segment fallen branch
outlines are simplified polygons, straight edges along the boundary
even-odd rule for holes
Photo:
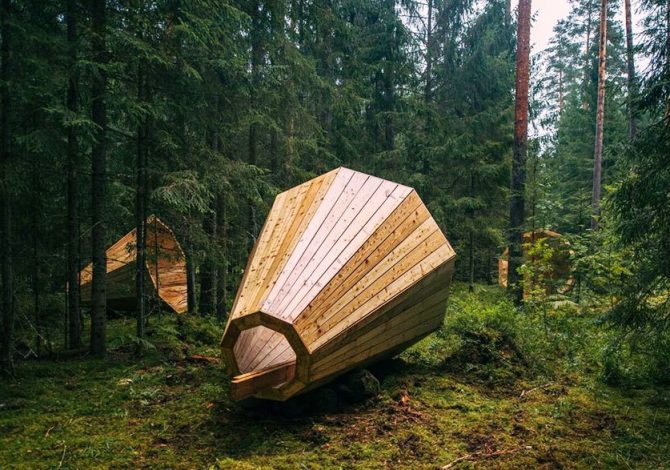
[[[64,444],[63,452],[61,458],[61,459],[57,468],[60,469],[62,466],[64,459],[67,447],[68,446]]]
[[[442,470],[446,470],[452,468],[457,464],[464,461],[472,461],[476,459],[476,458],[485,459],[493,458],[498,456],[505,455],[513,454],[519,452],[523,450],[527,450],[532,449],[532,446],[522,446],[516,448],[510,449],[491,452],[487,452],[483,451],[471,453],[458,458],[446,465],[442,467],[441,466]]]
[[[527,390],[523,390],[520,395],[519,398],[523,398],[532,392],[537,390],[546,388],[552,385],[553,383],[554,382],[549,382],[544,384]]]
[[[194,363],[214,364],[218,364],[221,362],[220,358],[216,357],[207,356],[194,354],[194,355],[187,356],[186,361]]]

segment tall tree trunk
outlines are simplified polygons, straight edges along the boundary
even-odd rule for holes
[[[395,134],[393,114],[395,103],[394,76],[394,71],[392,63],[389,62],[385,68],[383,80],[385,108],[384,125],[384,150],[389,151],[393,150],[395,147]]]
[[[38,358],[41,354],[41,325],[40,302],[40,286],[39,277],[41,261],[39,255],[39,243],[41,236],[39,228],[40,226],[38,218],[42,212],[41,201],[41,193],[37,158],[37,154],[33,154],[32,159],[32,210],[31,219],[32,229],[31,233],[32,251],[32,276],[33,304],[33,308],[35,335],[35,353]]]
[[[590,63],[589,56],[591,44],[591,40],[593,1],[595,0],[587,0],[587,22],[586,39],[584,61],[583,86],[583,108],[588,109],[587,91],[588,89]]]
[[[563,111],[564,105],[564,100],[563,79],[563,71],[561,67],[559,70],[559,111],[558,115],[560,120]]]
[[[253,0],[251,4],[252,11],[250,12],[251,22],[250,36],[251,44],[251,58],[250,62],[251,84],[250,109],[255,112],[257,104],[257,94],[259,90],[260,80],[260,72],[259,70],[263,56],[263,52],[261,34],[261,24],[260,13],[261,3],[257,0]],[[254,121],[256,116],[252,116],[252,121],[249,126],[248,147],[248,163],[252,165],[258,165],[258,160],[257,150],[258,142],[258,126]],[[253,206],[253,201],[249,200],[247,233],[248,237],[248,249],[251,250],[256,236],[256,212]]]
[[[601,0],[600,19],[599,53],[598,70],[598,83],[596,117],[596,129],[594,155],[593,188],[592,193],[592,212],[591,227],[594,231],[598,229],[598,218],[600,214],[601,185],[602,181],[602,161],[603,139],[603,130],[605,95],[606,67],[607,23],[607,0]]]
[[[136,335],[139,339],[144,337],[146,310],[146,290],[145,286],[146,272],[146,219],[147,215],[146,206],[147,191],[146,184],[146,139],[147,135],[146,120],[145,116],[140,116],[137,128],[136,155],[136,206],[135,210],[136,234],[136,293],[137,297],[136,316]],[[137,93],[139,103],[145,103],[145,79],[142,61],[138,61],[137,72]],[[137,343],[137,355],[142,353],[141,343]]]
[[[79,203],[79,184],[78,177],[79,155],[77,133],[75,127],[70,123],[67,130],[67,228],[68,232],[67,251],[68,317],[68,348],[75,349],[81,348],[81,321],[79,280],[80,264],[80,240]],[[74,116],[79,110],[77,91],[78,85],[78,75],[76,69],[77,56],[76,43],[77,39],[76,0],[67,0],[67,28],[68,56],[68,74],[67,107],[70,114]]]
[[[512,11],[511,0],[506,0],[505,5],[505,24],[508,28],[511,25],[512,21]]]
[[[467,209],[467,214],[469,219],[470,227],[468,231],[468,254],[469,288],[469,292],[474,292],[475,262],[474,257],[474,231],[472,225],[474,224],[475,212],[473,208]],[[468,195],[470,198],[474,198],[474,174],[471,168],[469,176]]]
[[[11,112],[10,88],[9,81],[11,76],[10,71],[10,42],[11,38],[10,23],[10,0],[2,0],[0,33],[2,37],[2,43],[0,51],[0,106],[0,169],[1,173],[0,190],[1,206],[0,223],[0,254],[2,290],[2,324],[3,328],[2,341],[0,349],[0,373],[11,373],[13,369],[14,329],[14,322],[12,246],[12,228],[11,205],[9,185],[9,172],[11,165],[11,148],[9,122],[9,116]]]
[[[625,14],[626,43],[627,59],[628,104],[629,122],[629,137],[631,141],[635,139],[637,131],[634,100],[637,92],[635,66],[632,21],[631,0],[624,0]]]
[[[187,233],[185,242],[185,257],[187,281],[187,300],[188,312],[191,314],[196,314],[198,306],[196,300],[195,264],[193,258],[193,250],[192,235],[190,229],[187,229]]]
[[[215,257],[211,253],[216,245],[216,236],[217,216],[216,211],[205,215],[203,222],[203,230],[208,236],[210,240],[209,249],[210,253],[204,261],[200,276],[200,294],[199,313],[203,316],[212,314],[216,303],[216,266]]]
[[[515,300],[520,303],[523,297],[523,290],[520,284],[517,269],[522,263],[522,251],[525,204],[526,157],[528,148],[528,101],[529,79],[530,30],[531,12],[531,0],[519,0],[516,63],[516,80],[515,119],[512,170],[510,212],[509,263],[508,268],[508,287],[513,292]]]
[[[227,293],[228,271],[227,235],[227,225],[225,201],[223,194],[219,193],[217,197],[217,234],[216,238],[218,247],[221,251],[221,259],[219,263],[219,270],[217,276],[217,306],[216,311],[217,317],[222,323],[227,317]]]
[[[216,206],[218,202],[218,195],[214,202],[214,206],[212,212],[205,215],[203,222],[203,230],[209,237],[210,243],[208,249],[209,255],[203,264],[203,268],[201,273],[200,304],[199,309],[202,316],[215,313],[217,302],[218,252],[217,254],[219,242],[217,241],[218,209]],[[215,128],[212,132],[211,150],[217,156],[219,152],[219,133]],[[216,98],[216,109],[220,110],[220,100],[218,96]]]
[[[106,232],[105,215],[106,201],[106,141],[107,119],[105,100],[107,77],[103,67],[98,67],[92,78],[92,121],[96,125],[95,140],[92,149],[92,259],[92,304],[90,350],[93,356],[103,356],[106,352],[106,250],[105,244]],[[107,60],[105,31],[106,25],[106,9],[105,0],[92,0],[91,6],[92,24],[92,38],[91,43],[95,62],[101,66],[105,65]]]
[[[426,29],[426,79],[424,95],[425,102],[428,103],[431,101],[432,89],[432,34],[433,0],[428,0],[427,28]]]

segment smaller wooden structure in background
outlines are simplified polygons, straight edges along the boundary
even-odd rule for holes
[[[563,279],[566,281],[557,290],[562,291],[569,289],[572,285],[570,262],[568,244],[559,233],[548,229],[535,229],[537,230],[525,232],[523,236],[523,258],[527,261],[529,257],[528,253],[530,248],[537,242],[541,240],[547,239],[553,251],[551,262],[553,268],[549,280],[554,281]],[[509,248],[505,248],[504,252],[498,260],[498,282],[500,286],[507,287],[508,282]],[[547,293],[553,293],[551,286],[547,285]]]
[[[148,280],[146,292],[151,293],[177,313],[187,312],[187,284],[185,256],[172,230],[157,217],[149,216],[146,223],[146,261],[145,272]],[[136,273],[136,229],[132,229],[106,251],[107,261],[107,307],[118,310],[132,310],[136,308],[137,298],[135,279]],[[91,298],[92,264],[88,264],[80,273],[81,301],[83,306],[90,306]]]
[[[265,399],[282,400],[316,387],[350,370],[398,353],[439,328],[443,321],[455,258],[454,251],[416,192],[410,187],[344,168],[339,168],[278,195],[248,261],[221,344],[226,368],[233,375],[231,393],[234,400],[252,396]]]

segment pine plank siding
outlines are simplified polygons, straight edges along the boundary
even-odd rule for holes
[[[248,262],[221,344],[224,362],[234,376],[230,393],[235,400],[251,396],[268,399],[283,400],[326,382],[351,369],[401,351],[439,327],[443,320],[455,259],[455,252],[415,191],[409,187],[345,168],[338,168],[277,196]]]

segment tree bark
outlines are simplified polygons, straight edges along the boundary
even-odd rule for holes
[[[96,125],[95,140],[92,147],[92,258],[92,301],[91,324],[90,353],[95,356],[104,356],[106,352],[106,325],[107,321],[106,306],[106,249],[105,245],[106,231],[106,200],[106,143],[107,117],[105,99],[107,78],[104,66],[107,61],[105,29],[106,25],[106,9],[105,0],[92,0],[91,6],[92,24],[92,38],[91,43],[95,62],[99,65],[92,78],[92,121]]]
[[[522,302],[523,291],[517,270],[522,263],[522,251],[525,203],[526,158],[528,147],[528,102],[531,6],[531,0],[519,0],[516,63],[516,84],[514,137],[511,187],[508,286],[518,303]]]
[[[228,271],[227,236],[227,225],[225,201],[224,195],[220,193],[217,197],[217,244],[221,252],[221,259],[219,263],[219,268],[217,276],[217,302],[216,311],[217,317],[221,323],[226,320],[228,314],[227,309],[227,293]]]
[[[631,0],[624,0],[625,16],[626,41],[627,61],[628,102],[629,124],[629,137],[631,141],[635,139],[637,131],[635,108],[634,102],[637,91],[636,75],[635,70],[634,47],[632,24]]]
[[[67,255],[68,311],[68,345],[70,349],[79,349],[81,345],[81,323],[79,278],[80,266],[80,249],[79,192],[78,170],[79,162],[78,135],[74,126],[69,123],[67,131],[67,228],[68,232]],[[76,69],[77,56],[76,43],[77,39],[76,0],[68,0],[66,17],[67,27],[68,57],[68,75],[67,104],[68,112],[73,116],[78,112],[79,108],[77,92],[78,84],[78,75]]]
[[[0,349],[0,373],[11,373],[13,369],[14,335],[14,321],[12,243],[12,228],[11,197],[9,189],[9,172],[11,165],[11,150],[9,120],[11,112],[10,86],[9,81],[11,76],[10,69],[10,44],[11,39],[10,20],[10,0],[2,0],[0,32],[2,39],[2,44],[0,50],[0,107],[2,111],[0,115],[0,171],[2,172],[0,184],[1,211],[0,218],[0,254],[2,290],[2,324],[3,328],[2,341]]]
[[[200,277],[200,295],[199,312],[203,317],[212,313],[216,304],[216,268],[215,257],[211,255],[216,245],[216,236],[217,216],[216,211],[205,215],[203,222],[203,230],[208,236],[211,241],[208,248],[209,256],[204,261]]]
[[[426,103],[430,103],[432,95],[432,27],[433,5],[433,0],[428,0],[427,26],[426,33],[426,79],[424,97]]]
[[[587,5],[587,21],[586,40],[584,62],[583,87],[583,108],[588,110],[588,105],[587,94],[589,79],[589,69],[590,67],[589,54],[591,43],[592,15],[592,5],[594,0],[588,0]]]
[[[597,230],[599,225],[598,220],[600,213],[600,207],[602,176],[603,127],[605,98],[606,62],[607,28],[607,0],[601,0],[600,15],[599,55],[598,68],[598,88],[597,93],[596,126],[594,157],[593,185],[592,196],[592,213],[591,226],[592,230]]]
[[[146,219],[147,215],[146,206],[147,191],[146,172],[146,141],[147,133],[145,117],[141,116],[137,127],[136,158],[136,206],[135,210],[136,234],[136,271],[135,276],[137,300],[136,315],[136,335],[139,339],[144,337],[146,310],[146,290],[145,286],[146,272]],[[145,100],[145,77],[142,62],[138,60],[137,73],[137,88],[138,101],[142,104]],[[138,342],[137,353],[142,354],[142,348]]]

